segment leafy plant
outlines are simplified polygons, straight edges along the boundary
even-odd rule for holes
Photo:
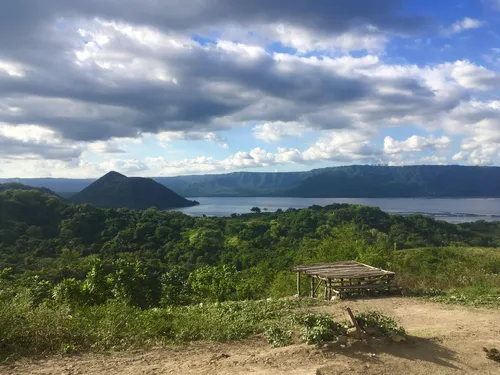
[[[380,312],[376,311],[366,311],[355,314],[355,318],[361,328],[365,330],[366,332],[376,336],[382,336],[389,337],[394,334],[397,334],[402,336],[406,336],[406,333],[403,327],[399,326],[397,322],[394,318],[387,316]]]
[[[338,336],[344,333],[344,330],[342,325],[335,321],[328,315],[322,314],[309,313],[302,315],[297,315],[295,318],[295,322],[301,326],[302,339],[309,344],[319,344],[323,342],[332,341]]]
[[[275,347],[280,347],[287,346],[292,344],[292,331],[288,328],[281,325],[271,325],[265,330],[264,335],[267,339],[268,343]]]

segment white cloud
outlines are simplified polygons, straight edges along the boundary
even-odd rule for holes
[[[160,145],[164,147],[169,147],[173,141],[207,141],[214,142],[218,144],[223,148],[227,149],[228,147],[227,143],[225,138],[220,136],[213,132],[199,132],[193,131],[189,132],[183,131],[167,131],[154,134],[146,134],[146,136],[157,139]]]
[[[17,63],[14,63],[0,60],[0,74],[3,73],[7,74],[8,76],[15,77],[24,77],[25,74],[24,69],[21,64]]]
[[[447,164],[448,160],[449,159],[445,156],[431,155],[430,156],[426,156],[421,158],[419,162],[419,163],[424,164],[432,164],[443,165]]]
[[[289,122],[278,121],[274,122],[268,122],[254,126],[252,130],[255,138],[263,140],[267,142],[274,142],[279,141],[287,137],[301,137],[304,133],[308,131],[307,127],[297,122]]]
[[[431,151],[440,149],[444,149],[450,146],[452,141],[449,137],[444,136],[437,138],[432,136],[426,137],[418,136],[414,135],[403,141],[398,141],[387,135],[384,139],[384,152],[388,154],[394,154],[408,152],[414,152]]]
[[[0,158],[18,160],[43,158],[53,160],[69,160],[80,157],[84,149],[84,145],[80,143],[75,143],[64,139],[55,131],[36,125],[29,125],[25,124],[19,125],[12,125],[4,123],[0,123]]]
[[[98,164],[98,169],[105,173],[112,171],[117,171],[126,174],[134,174],[141,173],[148,170],[148,166],[140,160],[134,159],[113,159]]]
[[[179,160],[167,160],[161,157],[153,158],[147,158],[145,162],[149,169],[158,175],[171,175],[197,173],[221,172],[289,164],[301,164],[306,165],[319,161],[350,162],[381,162],[382,152],[368,141],[369,137],[363,130],[353,133],[346,131],[335,131],[328,137],[321,138],[313,145],[303,151],[297,149],[278,147],[275,152],[269,152],[259,147],[253,149],[247,152],[240,151],[224,159],[218,159],[202,156],[196,158]]]
[[[99,141],[93,142],[88,145],[88,149],[96,153],[103,154],[114,154],[127,153],[126,149],[128,145],[135,144],[142,144],[142,137],[138,137],[136,138],[113,138],[109,140],[105,141]]]
[[[332,131],[330,137],[325,137],[321,139],[302,153],[303,159],[307,161],[327,160],[341,162],[375,161],[381,156],[381,151],[376,148],[370,141],[370,137],[374,134],[370,131],[364,130],[345,130]]]
[[[279,40],[283,45],[296,48],[299,53],[303,54],[312,51],[322,51],[329,52],[340,51],[346,53],[352,51],[357,51],[361,50],[379,53],[383,51],[389,39],[387,35],[381,32],[374,27],[368,27],[361,29],[345,32],[334,36],[322,35],[310,30],[304,28],[296,27],[292,25],[276,24],[264,31],[270,40]]]
[[[455,161],[463,161],[467,159],[469,155],[469,153],[464,151],[460,151],[452,156],[452,160]]]
[[[458,82],[462,86],[469,89],[488,90],[500,88],[500,74],[487,69],[481,66],[474,65],[468,61],[457,61],[454,65],[450,76]]]
[[[472,18],[466,17],[465,18],[456,22],[449,27],[442,29],[444,35],[450,36],[453,35],[458,34],[466,30],[476,29],[484,26],[485,22]]]

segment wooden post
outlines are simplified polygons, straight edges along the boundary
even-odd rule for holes
[[[326,280],[324,280],[325,294],[325,300],[328,300],[328,285]]]
[[[300,272],[301,271],[297,272],[297,297],[300,297]]]
[[[332,280],[330,279],[328,279],[328,300],[330,301],[332,297]]]
[[[322,280],[320,279],[318,279],[318,281],[315,287],[314,291],[314,295],[317,296],[317,292],[318,292],[320,285],[321,287]]]
[[[361,339],[362,337],[362,331],[350,308],[348,306],[345,310],[345,314],[352,326],[355,327],[356,331],[356,335],[358,339]]]
[[[310,277],[311,280],[310,295],[311,298],[315,298],[315,279],[314,277]]]

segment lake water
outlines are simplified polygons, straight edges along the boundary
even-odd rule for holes
[[[500,198],[485,199],[481,198],[459,199],[393,198],[291,198],[269,197],[189,197],[200,202],[199,206],[177,209],[187,214],[197,216],[228,216],[234,213],[249,213],[251,208],[256,206],[262,209],[266,208],[270,211],[274,211],[280,208],[284,210],[288,208],[304,208],[314,205],[323,206],[334,203],[360,204],[379,207],[385,212],[405,215],[415,213],[431,216],[437,219],[454,223],[469,222],[479,220],[493,221],[500,220]]]

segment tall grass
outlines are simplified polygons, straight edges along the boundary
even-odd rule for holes
[[[397,281],[406,291],[430,295],[436,300],[447,302],[453,302],[477,305],[485,305],[500,306],[500,249],[470,248],[426,248],[400,251],[396,252],[394,259],[390,267],[396,274]]]

